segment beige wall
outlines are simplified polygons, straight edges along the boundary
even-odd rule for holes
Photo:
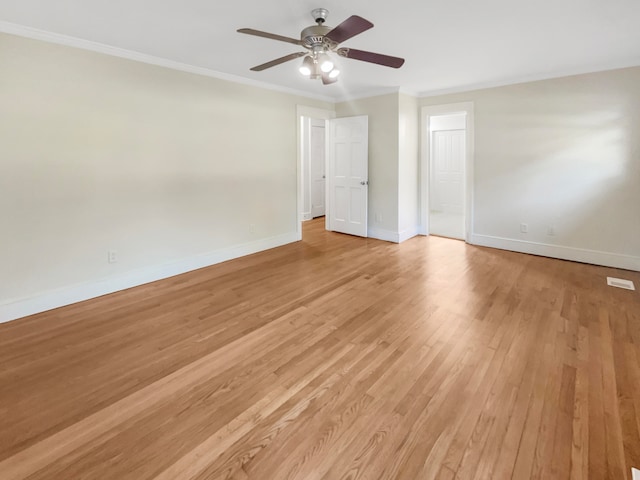
[[[398,113],[399,104],[398,94],[394,93],[340,103],[336,104],[336,117],[367,115],[369,119],[369,193],[368,204],[369,230],[376,236],[376,229],[385,232],[393,232],[397,234],[398,218],[398,149],[399,142]],[[381,216],[381,221],[375,220]]]
[[[134,271],[195,258],[239,245],[271,239],[284,241],[296,234],[296,104],[333,109],[330,104],[57,45],[2,34],[0,38],[0,138],[2,142],[0,165],[0,215],[2,232],[0,254],[0,307],[12,301],[106,278],[116,278]],[[119,263],[107,264],[108,249],[118,251]]]
[[[419,157],[418,149],[419,143],[419,115],[418,98],[400,93],[399,98],[399,160],[398,189],[398,229],[401,239],[416,235],[418,225],[419,177],[418,173]]]
[[[369,236],[397,242],[414,236],[418,230],[418,177],[419,115],[418,98],[403,94],[394,93],[335,104],[337,117],[364,115],[369,116]]]
[[[419,99],[422,106],[474,101],[475,129],[474,198],[475,221],[473,227],[476,240],[517,249],[537,248],[536,253],[595,262],[608,261],[640,270],[640,67],[636,67],[449,95]],[[520,223],[528,223],[529,233],[520,233]],[[588,250],[583,257],[575,257],[581,249]],[[548,235],[550,226],[556,235]],[[539,245],[550,245],[546,250]]]
[[[296,104],[332,110],[331,104],[0,33],[0,138],[3,144],[0,153],[0,321],[8,307],[26,299],[45,296],[78,300],[66,291],[102,281],[105,292],[122,286],[121,277],[144,281],[149,268],[162,275],[164,265],[201,265],[222,251],[228,256],[296,239]],[[337,116],[369,115],[370,151],[369,227],[382,233],[399,235],[416,221],[417,131],[417,106],[473,101],[475,114],[474,240],[515,249],[525,244],[558,247],[542,253],[562,257],[562,251],[592,251],[612,256],[640,270],[640,67],[415,100],[399,93],[335,104]],[[119,262],[106,263],[108,249],[117,250]],[[529,224],[529,234],[520,234],[520,222]]]

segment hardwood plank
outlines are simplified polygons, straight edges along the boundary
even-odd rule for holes
[[[0,325],[0,478],[8,480],[99,478],[103,480],[235,479],[246,480],[421,479],[630,479],[630,468],[640,462],[640,293],[607,287],[606,276],[628,278],[640,285],[639,273],[471,246],[456,240],[419,236],[399,245],[324,231],[323,218],[304,223],[303,241],[131,289]]]

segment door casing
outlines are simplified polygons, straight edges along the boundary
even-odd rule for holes
[[[443,115],[466,113],[466,140],[465,163],[465,199],[464,203],[465,229],[465,241],[469,244],[472,236],[473,218],[473,178],[474,142],[474,102],[457,103],[422,107],[421,112],[421,146],[420,171],[420,217],[421,221],[420,234],[429,235],[429,197],[431,150],[431,136],[430,127],[431,117]]]

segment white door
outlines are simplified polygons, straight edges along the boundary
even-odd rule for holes
[[[432,195],[430,199],[431,203],[431,210],[445,213],[460,214],[464,213],[464,174],[465,152],[465,130],[450,130],[448,131],[434,131],[432,139],[432,162],[431,189]]]
[[[328,162],[329,174],[328,203],[329,208],[328,229],[338,232],[367,237],[368,168],[368,116],[356,116],[329,120],[329,151]]]
[[[325,141],[325,121],[320,119],[311,119],[310,126],[310,169],[311,213],[312,218],[325,215]]]

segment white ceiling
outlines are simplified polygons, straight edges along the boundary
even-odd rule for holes
[[[636,65],[640,65],[640,0],[416,0],[270,0],[57,0],[1,0],[0,8],[0,29],[11,23],[108,45],[318,96],[340,99],[400,88],[423,95]],[[338,84],[323,86],[320,81],[302,78],[296,70],[301,60],[295,60],[262,72],[250,72],[249,67],[304,49],[286,43],[235,33],[238,28],[246,27],[297,38],[301,29],[314,23],[309,12],[318,6],[329,9],[328,25],[335,26],[352,14],[357,14],[371,21],[376,27],[344,42],[343,46],[404,57],[407,63],[398,70],[347,59],[339,59],[342,74]]]

